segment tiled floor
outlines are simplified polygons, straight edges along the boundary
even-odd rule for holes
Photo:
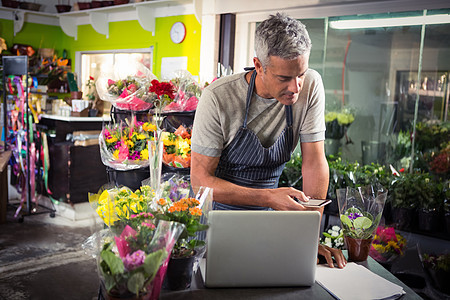
[[[62,205],[58,206],[56,217],[51,218],[48,213],[38,214],[25,217],[22,224],[13,217],[14,209],[9,206],[7,224],[0,224],[0,300],[31,299],[97,299],[99,285],[95,259],[85,253],[81,245],[91,234],[102,227],[100,220],[90,210],[89,205],[78,205],[74,208]],[[450,295],[445,295],[435,290],[429,282],[421,266],[418,254],[418,247],[424,251],[442,253],[450,250],[450,242],[412,234],[405,232],[404,234],[408,241],[408,250],[404,256],[392,265],[392,272],[404,276],[417,275],[422,281],[418,283],[410,280],[406,283],[425,299],[450,299]],[[338,219],[330,218],[330,224],[334,224]]]

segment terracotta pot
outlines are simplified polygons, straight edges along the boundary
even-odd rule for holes
[[[92,2],[91,0],[91,8],[99,8],[103,6],[103,5],[102,1],[98,1],[98,0],[97,1],[93,0]]]
[[[91,3],[89,2],[77,2],[77,3],[79,10],[81,10],[90,9],[91,7]]]
[[[345,237],[345,241],[346,247],[348,251],[348,259],[349,261],[358,262],[367,260],[372,242],[373,238],[374,237],[372,237],[368,239],[356,239],[346,236]]]

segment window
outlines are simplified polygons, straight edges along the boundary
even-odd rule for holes
[[[141,63],[151,71],[153,66],[153,47],[141,49],[126,49],[116,50],[94,51],[85,51],[76,53],[76,74],[80,74],[80,78],[78,78],[78,84],[84,95],[88,92],[86,84],[90,77],[91,76],[97,79],[105,69],[118,64],[125,67],[131,65],[135,62]]]

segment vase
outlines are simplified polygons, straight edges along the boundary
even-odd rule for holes
[[[348,251],[348,260],[351,261],[355,262],[359,262],[367,260],[369,253],[373,237],[371,237],[367,239],[358,239],[352,238],[348,236],[344,236],[345,240],[346,247]]]
[[[182,290],[190,288],[193,270],[193,266],[196,259],[195,255],[187,257],[171,257],[169,262],[165,279],[163,285],[165,289],[172,290]]]
[[[160,192],[161,176],[162,169],[163,147],[163,143],[160,139],[160,135],[159,132],[156,138],[152,141],[148,141],[149,162],[150,176],[150,185],[153,190],[156,194]],[[158,194],[154,195],[159,198]]]

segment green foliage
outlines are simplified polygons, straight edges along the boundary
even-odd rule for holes
[[[441,181],[434,179],[427,173],[405,173],[400,176],[394,178],[390,190],[390,195],[393,206],[397,208],[415,208],[420,207],[428,210],[433,209],[439,209],[443,204],[443,189],[444,185]]]
[[[450,253],[439,255],[433,255],[424,253],[422,258],[424,266],[428,268],[430,268],[437,271],[440,270],[447,272],[450,272]]]

